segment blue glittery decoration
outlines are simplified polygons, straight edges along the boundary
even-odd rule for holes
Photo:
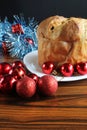
[[[33,19],[35,18],[28,19],[28,23],[27,24],[23,16],[21,14],[20,18],[18,15],[14,15],[14,19],[13,23],[10,23],[7,18],[7,16],[3,22],[0,22],[0,43],[1,43],[5,42],[7,50],[10,56],[15,57],[22,59],[23,59],[23,58],[26,54],[30,52],[38,49],[37,34],[37,26],[38,28],[37,22]],[[12,26],[16,24],[20,24],[22,28],[23,32],[24,33],[13,33],[12,30]],[[30,39],[30,44],[29,41],[27,39]],[[31,43],[32,40],[32,45]]]

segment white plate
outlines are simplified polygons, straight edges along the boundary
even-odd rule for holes
[[[42,71],[41,67],[38,65],[38,51],[34,51],[32,52],[31,52],[25,55],[23,61],[29,71],[36,74],[40,77],[44,75],[45,75]],[[68,81],[66,82],[71,81],[75,81],[85,79],[87,78],[87,75],[82,75],[78,76],[73,76],[69,77],[57,76],[53,76],[55,77],[57,81],[63,81],[61,82],[66,81],[64,82]]]

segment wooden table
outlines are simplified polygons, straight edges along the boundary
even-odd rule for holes
[[[40,130],[38,129],[45,130],[47,129],[52,130],[87,130],[87,79],[83,80],[70,82],[61,82],[59,83],[59,87],[57,93],[52,97],[41,97],[37,96],[31,99],[27,100],[22,99],[17,96],[13,95],[2,95],[4,94],[0,93],[0,130],[32,130],[30,129],[37,130],[35,129]],[[1,62],[5,61],[10,62],[17,60],[12,58],[6,57],[2,57],[4,56],[0,54],[0,62]]]

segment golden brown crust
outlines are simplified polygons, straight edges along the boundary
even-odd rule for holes
[[[78,36],[79,32],[79,28],[78,25],[73,21],[75,20],[69,20],[64,26],[62,29],[60,37],[61,37],[61,41],[63,39],[65,41],[69,42],[73,42],[79,40],[79,34]]]
[[[61,16],[53,16],[46,19],[40,23],[37,30],[38,42],[38,59],[39,65],[41,65],[46,61],[53,61],[57,63],[59,65],[65,62],[69,62],[73,64],[75,64],[82,61],[82,62],[87,61],[87,21],[86,19],[78,18],[70,17],[72,18],[65,18]]]

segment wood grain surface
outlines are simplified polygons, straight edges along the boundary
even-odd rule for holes
[[[59,82],[59,87],[57,92],[54,96],[50,97],[41,97],[38,95],[34,95],[36,96],[32,98],[28,100],[27,100],[20,98],[16,95],[2,95],[4,94],[0,93],[0,130],[27,130],[31,129],[36,130],[40,130],[38,129],[45,130],[47,129],[52,130],[87,130],[87,79],[83,80],[70,82]],[[4,55],[0,54],[0,62],[6,61],[8,62],[12,62],[16,60],[12,58],[3,56]]]

